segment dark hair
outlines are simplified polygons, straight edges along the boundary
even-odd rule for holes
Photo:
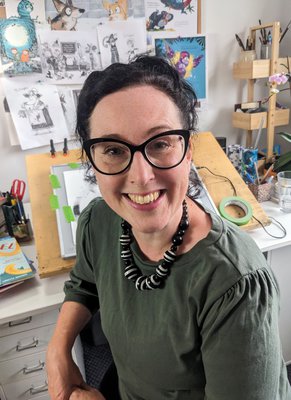
[[[188,129],[195,130],[197,117],[195,110],[197,98],[191,86],[183,79],[179,75],[175,68],[164,59],[154,56],[140,56],[128,64],[114,63],[102,71],[95,71],[90,74],[86,80],[78,98],[76,132],[81,143],[90,138],[89,125],[89,121],[92,113],[95,107],[101,99],[108,95],[129,87],[144,85],[150,85],[163,92],[171,98],[180,111],[182,121],[184,129]]]

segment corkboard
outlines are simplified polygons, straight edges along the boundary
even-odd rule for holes
[[[39,274],[41,278],[48,277],[60,273],[69,271],[74,264],[76,258],[66,259],[61,258],[55,211],[52,210],[49,203],[49,198],[52,193],[52,188],[49,179],[50,169],[51,165],[56,165],[80,161],[80,150],[72,150],[65,158],[62,153],[56,153],[56,158],[51,158],[49,154],[40,154],[28,155],[26,159],[27,171],[35,239],[39,268]],[[237,194],[252,204],[254,215],[264,224],[267,225],[269,221],[267,216],[253,195],[247,187],[217,142],[214,136],[209,132],[205,132],[196,135],[193,140],[193,159],[196,166],[207,166],[212,172],[226,176],[232,181],[237,190]],[[232,196],[233,192],[230,185],[221,178],[214,177],[205,170],[201,169],[199,173],[217,207],[223,197]],[[255,220],[251,220],[248,224],[242,227],[242,229],[253,229],[259,226]],[[234,210],[234,216],[240,216],[237,214]]]
[[[206,166],[212,172],[216,174],[225,176],[231,180],[236,190],[237,195],[250,203],[253,209],[253,215],[264,225],[270,224],[270,220],[256,199],[230,161],[211,132],[203,132],[193,136],[193,160],[196,167]],[[198,172],[217,208],[222,198],[232,196],[234,195],[233,190],[229,182],[222,178],[213,176],[212,174],[205,169],[199,169]],[[248,230],[254,229],[260,227],[259,223],[252,218],[248,224],[241,226],[241,229]],[[242,211],[236,207],[229,207],[227,210],[233,217],[241,217],[244,215]]]
[[[49,178],[51,166],[81,161],[80,160],[80,150],[71,150],[67,156],[63,156],[62,152],[57,152],[54,158],[50,157],[50,154],[34,154],[26,156],[26,162],[32,214],[33,226],[39,269],[39,276],[42,278],[51,276],[63,272],[68,272],[74,264],[76,258],[64,259],[60,257],[60,250],[59,241],[55,211],[50,208],[49,197],[53,192]]]

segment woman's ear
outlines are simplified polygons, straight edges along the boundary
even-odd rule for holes
[[[190,165],[192,160],[193,144],[191,138],[192,138],[190,135],[190,138],[187,151],[186,153],[186,157],[187,161],[190,161]]]

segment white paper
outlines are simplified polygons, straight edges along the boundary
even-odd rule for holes
[[[145,7],[146,25],[148,36],[149,45],[154,45],[154,38],[163,38],[186,37],[197,35],[197,0],[186,1],[174,0],[145,0]]]
[[[67,204],[72,208],[76,221],[71,222],[71,226],[74,244],[76,244],[76,231],[78,218],[83,209],[88,205],[90,201],[97,197],[102,197],[99,188],[97,184],[93,184],[89,182],[84,179],[86,170],[82,168],[82,169],[71,170],[63,172],[65,184],[66,193],[67,197]]]
[[[71,31],[47,31],[43,30],[38,32],[39,44],[40,51],[44,75],[47,82],[57,84],[79,84],[83,83],[89,74],[94,70],[101,69],[99,51],[96,31],[81,31],[77,32]]]
[[[66,122],[69,134],[68,141],[71,137],[71,139],[75,136],[76,120],[76,104],[75,99],[73,94],[73,90],[68,87],[62,86],[58,86],[57,88],[62,108]]]
[[[101,24],[97,26],[99,44],[101,56],[102,66],[104,68],[111,64],[116,62],[127,63],[133,59],[138,54],[144,53],[147,49],[146,41],[145,20],[142,18],[123,21],[118,21],[105,24]]]
[[[49,145],[51,138],[55,143],[62,142],[68,135],[68,131],[61,105],[57,89],[54,85],[45,85],[27,76],[25,80],[19,77],[13,78],[2,78],[2,82],[12,118],[16,129],[20,144],[22,149],[26,149]]]
[[[45,14],[45,4],[44,0],[29,0],[32,5],[33,9],[30,15],[31,17],[34,21],[37,27],[38,23],[45,23],[46,19]],[[8,18],[12,16],[17,16],[18,14],[17,8],[19,3],[20,3],[20,0],[9,0],[7,1],[6,2],[6,17]]]

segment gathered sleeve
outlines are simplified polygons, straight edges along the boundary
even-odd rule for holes
[[[201,348],[206,381],[205,394],[205,400],[287,400],[289,391],[286,376],[286,370],[282,357],[278,328],[279,300],[278,286],[271,272],[265,268],[261,268],[242,277],[209,307],[204,317],[201,332]]]
[[[74,301],[83,304],[93,315],[99,308],[99,302],[94,273],[93,268],[91,235],[89,222],[91,217],[91,213],[92,205],[90,204],[81,214],[79,218],[76,236],[76,261],[75,265],[70,273],[70,280],[66,281],[64,287],[65,297],[64,301]]]

